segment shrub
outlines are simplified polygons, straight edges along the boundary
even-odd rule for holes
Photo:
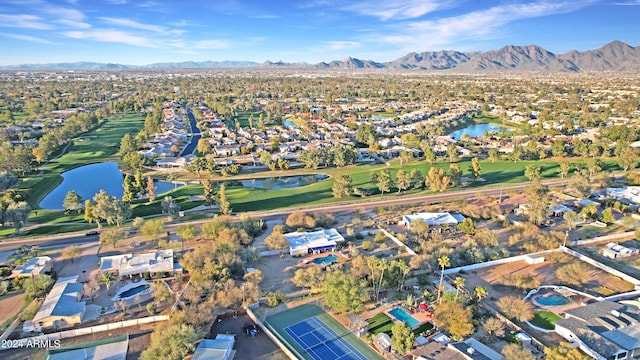
[[[157,310],[156,305],[154,303],[150,303],[146,305],[146,308],[149,314],[151,315],[155,315]]]
[[[373,249],[373,245],[370,241],[366,240],[367,241],[363,241],[362,245],[362,249],[368,251],[369,251]]]
[[[374,242],[378,243],[382,243],[385,242],[386,238],[386,235],[384,233],[380,232],[377,232],[374,238]]]
[[[279,291],[272,291],[267,293],[265,297],[266,297],[265,304],[270,307],[274,307],[278,305],[280,303],[284,301],[284,293],[283,293]]]

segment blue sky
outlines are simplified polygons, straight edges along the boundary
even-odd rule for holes
[[[594,49],[614,40],[621,40],[633,46],[640,45],[640,0],[412,0],[185,0],[181,1],[147,0],[0,0],[0,65],[86,61],[139,65],[159,62],[245,60],[260,62],[264,60],[313,63],[341,59],[348,56],[382,62],[395,59],[413,51],[441,50],[482,51],[496,49],[508,44],[519,45],[537,44],[555,53],[562,53],[573,49],[582,50]]]

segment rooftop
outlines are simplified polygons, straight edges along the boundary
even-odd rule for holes
[[[215,339],[203,339],[198,346],[191,360],[227,360],[233,358],[233,348],[235,340],[234,335],[217,334]]]
[[[47,270],[42,271],[47,268],[47,266],[52,259],[46,255],[41,257],[35,257],[28,260],[24,265],[16,266],[12,273],[15,276],[25,276],[38,275]]]
[[[81,316],[84,310],[86,303],[83,301],[77,301],[82,291],[82,284],[77,282],[77,275],[69,277],[59,278],[47,296],[39,310],[34,317],[33,322],[37,324],[41,320],[51,316]]]
[[[425,222],[430,226],[434,226],[447,224],[452,225],[456,225],[464,220],[463,216],[458,214],[442,213],[416,213],[409,215],[404,215],[403,220],[405,224],[410,225],[413,221],[417,220],[421,220]]]
[[[320,229],[320,230],[309,232],[296,232],[284,234],[292,249],[310,248],[330,246],[335,246],[337,242],[345,241],[343,237],[336,229]]]
[[[173,250],[168,249],[166,250],[158,250],[142,254],[127,254],[102,257],[99,272],[117,271],[120,276],[131,275],[135,275],[147,272],[151,273],[160,272],[174,272]]]

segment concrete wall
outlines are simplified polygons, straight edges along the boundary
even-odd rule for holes
[[[399,246],[404,248],[407,252],[408,253],[413,256],[417,256],[417,254],[410,248],[409,247],[394,236],[384,229],[380,228],[379,231],[383,232],[385,235]]]
[[[551,253],[561,251],[560,249],[554,249],[528,254],[522,255],[490,261],[482,263],[468,265],[449,269],[445,269],[444,273],[448,275],[451,274],[457,273],[461,271],[466,271],[489,267],[498,265],[508,263],[519,261],[525,261],[529,258]]]
[[[583,255],[575,251],[565,247],[559,248],[564,252],[573,256],[581,260],[605,271],[609,273],[633,284],[636,288],[640,286],[640,280],[619,271],[597,261],[589,257]]]
[[[631,231],[632,232],[626,232],[597,237],[583,240],[571,241],[571,246],[577,246],[596,243],[601,242],[608,242],[613,241],[626,240],[631,239],[635,237],[635,232]]]
[[[280,341],[279,337],[274,334],[262,321],[261,322],[251,309],[247,309],[247,314],[262,330],[274,343],[278,345],[283,352],[292,360],[296,360],[299,358],[295,355],[294,355],[284,343]]]
[[[99,325],[91,327],[68,330],[59,332],[20,339],[26,342],[30,341],[33,343],[37,341],[44,342],[54,340],[70,338],[84,335],[88,335],[101,332],[128,327],[152,323],[160,321],[165,321],[169,320],[169,315],[157,315],[154,316],[106,324]],[[0,351],[9,349],[4,347],[0,347]]]

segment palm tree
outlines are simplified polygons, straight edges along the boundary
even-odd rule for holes
[[[398,291],[402,291],[401,290],[404,285],[406,277],[411,270],[411,268],[404,261],[397,259],[392,262],[395,266],[399,268],[403,275],[402,280],[398,285]]]
[[[438,286],[438,303],[440,303],[441,299],[441,295],[443,283],[444,270],[445,268],[450,266],[450,259],[447,255],[443,255],[438,258],[438,263],[441,268],[441,273],[440,280]]]
[[[478,300],[478,302],[479,302],[488,295],[488,293],[486,289],[484,287],[480,286],[476,286],[474,289],[474,292],[475,296]]]
[[[385,259],[380,259],[376,264],[378,269],[381,270],[380,278],[376,294],[376,300],[377,302],[379,298],[379,294],[381,287],[384,275],[385,270],[389,268],[389,261]]]
[[[106,273],[101,273],[98,280],[100,283],[104,283],[107,291],[107,293],[110,289],[111,281],[114,280],[114,275],[113,273],[105,272]]]
[[[465,279],[461,277],[456,277],[453,282],[453,283],[456,288],[456,300],[457,300],[459,293],[462,288],[464,288],[465,283]]]

